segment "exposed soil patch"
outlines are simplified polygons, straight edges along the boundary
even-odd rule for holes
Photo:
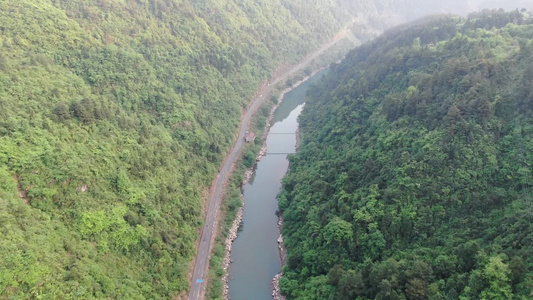
[[[30,197],[28,196],[28,192],[31,187],[32,186],[28,186],[28,187],[24,189],[22,188],[19,180],[19,176],[16,174],[12,176],[14,177],[13,178],[16,182],[17,188],[19,195],[19,197],[23,200],[25,204],[30,205],[31,201]]]

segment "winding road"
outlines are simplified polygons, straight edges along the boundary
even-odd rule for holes
[[[348,30],[348,26],[333,38],[309,55],[298,64],[292,67],[287,71],[271,81],[269,85],[263,84],[262,88],[258,91],[255,97],[242,117],[238,137],[232,149],[225,159],[219,173],[213,182],[210,191],[204,226],[202,230],[200,243],[197,254],[189,291],[188,300],[205,299],[205,289],[207,285],[207,271],[212,245],[214,241],[218,210],[223,194],[225,185],[231,173],[232,169],[240,154],[244,141],[244,137],[249,126],[252,116],[260,106],[264,99],[268,98],[272,86],[289,78],[308,65],[313,60],[331,47],[344,37]]]

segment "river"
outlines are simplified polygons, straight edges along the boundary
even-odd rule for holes
[[[277,241],[279,234],[276,212],[278,208],[276,196],[281,189],[281,180],[286,173],[288,168],[287,153],[295,153],[296,139],[296,133],[298,126],[297,119],[303,108],[306,94],[309,85],[321,78],[324,70],[286,94],[282,102],[274,114],[270,131],[267,137],[267,155],[258,162],[252,179],[243,187],[244,203],[244,213],[242,229],[233,244],[231,255],[233,261],[229,269],[229,295],[231,300],[272,300],[272,294],[271,280],[282,269],[277,247]]]

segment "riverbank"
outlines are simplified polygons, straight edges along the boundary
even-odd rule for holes
[[[233,242],[237,238],[238,234],[238,230],[241,225],[244,214],[244,206],[241,206],[238,210],[234,221],[231,227],[228,235],[225,242],[226,243],[225,254],[223,261],[223,265],[224,273],[222,279],[224,283],[223,291],[223,295],[224,299],[229,299],[229,295],[228,278],[229,274],[228,270],[231,263],[232,263],[231,256],[231,250]]]
[[[287,254],[282,233],[283,221],[282,214],[279,210],[277,213],[278,219],[278,226],[280,233],[278,240],[278,250],[281,262],[282,269],[286,262]],[[286,300],[286,296],[282,295],[279,283],[283,275],[281,270],[272,280],[271,284],[272,286],[272,295],[274,300]]]
[[[295,84],[291,87],[284,90],[281,94],[278,100],[278,104],[272,108],[266,129],[270,129],[270,123],[274,115],[275,110],[281,103],[286,93],[287,93],[296,88],[300,85],[308,80],[320,72],[326,69],[328,67],[324,67],[315,71],[310,75],[301,80]],[[281,268],[285,265],[287,257],[287,253],[284,245],[282,232],[283,222],[282,213],[278,211],[277,213],[278,217],[279,239],[278,237],[278,250],[281,262]],[[281,290],[279,286],[279,282],[284,274],[280,271],[272,280],[271,284],[272,286],[272,295],[275,300],[284,300],[287,298],[281,294]],[[298,151],[300,143],[299,127],[296,132],[296,151]]]
[[[280,94],[275,105],[270,110],[266,125],[261,135],[262,139],[264,143],[257,155],[254,164],[245,171],[244,178],[242,185],[243,186],[249,182],[254,175],[254,171],[258,162],[265,156],[267,151],[266,138],[270,130],[275,113],[283,101],[286,94],[299,86],[303,83],[307,81],[318,73],[324,70],[327,67],[323,67],[313,72],[309,75],[300,80],[291,86],[284,89]],[[231,254],[233,243],[238,235],[238,231],[242,223],[244,210],[244,209],[238,211],[237,217],[234,221],[231,227],[226,240],[225,250],[226,250],[223,262],[224,275],[223,276],[223,295],[225,300],[229,300],[229,276],[228,272],[231,261]],[[281,215],[278,215],[278,219],[279,237],[277,241],[278,243],[278,253],[281,259],[281,265],[284,266],[286,259],[286,252],[283,243],[283,236],[281,235],[282,221]],[[272,294],[275,299],[286,299],[281,294],[279,286],[279,280],[282,276],[281,272],[274,277],[272,281]],[[243,196],[241,193],[241,199]]]

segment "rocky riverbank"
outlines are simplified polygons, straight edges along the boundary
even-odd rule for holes
[[[277,274],[276,274],[272,281],[272,285],[273,289],[272,296],[274,300],[286,300],[285,296],[281,294],[281,291],[279,286],[279,282],[282,277],[282,273],[281,272]]]
[[[229,300],[229,288],[228,283],[229,277],[228,279],[229,274],[228,272],[229,266],[232,262],[231,257],[231,253],[233,241],[237,238],[238,230],[242,223],[244,212],[244,207],[240,207],[237,212],[236,217],[231,227],[225,242],[226,247],[225,248],[225,255],[223,260],[223,264],[224,274],[222,280],[224,284],[223,291],[223,295],[225,300]]]
[[[256,163],[251,167],[246,170],[244,175],[244,179],[241,185],[243,186],[247,184],[250,181],[254,174],[256,164],[259,161],[266,155],[266,151],[267,151],[266,145],[263,145],[261,149],[259,151],[256,157]]]
[[[278,213],[278,227],[280,231],[280,235],[277,241],[278,245],[278,249],[281,261],[281,265],[284,266],[286,262],[287,257],[287,253],[284,245],[284,241],[283,236],[281,233],[282,228],[283,224],[283,218],[281,214],[282,213]]]
[[[282,214],[278,212],[278,227],[280,231],[280,235],[277,241],[278,245],[278,249],[281,261],[281,266],[285,265],[287,257],[287,253],[284,244],[283,240],[283,236],[281,233],[283,222]],[[283,274],[281,271],[280,273],[276,274],[271,283],[272,287],[272,295],[274,300],[284,300],[287,298],[281,294],[281,290],[279,284],[280,279],[282,278]]]

